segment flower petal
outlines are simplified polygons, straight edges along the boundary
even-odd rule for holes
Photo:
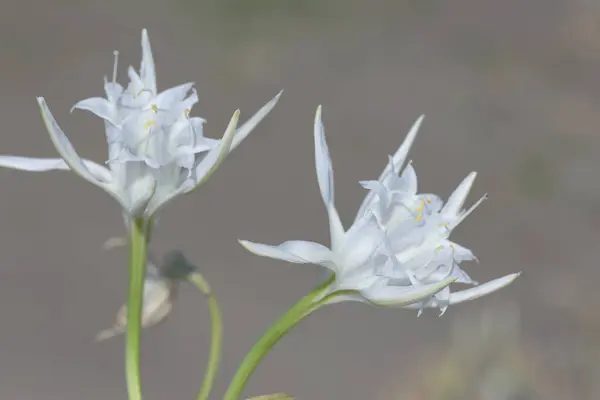
[[[242,246],[252,253],[261,256],[281,260],[293,263],[308,264],[314,264],[324,266],[331,268],[332,256],[332,252],[325,246],[314,242],[304,241],[287,241],[279,245],[275,246],[251,242],[244,240],[238,240]]]
[[[65,161],[72,171],[84,178],[84,179],[97,186],[105,188],[104,182],[99,181],[90,171],[86,166],[73,147],[66,136],[57,123],[50,111],[43,97],[38,97],[38,101],[43,119],[51,139],[57,151]]]
[[[198,187],[204,183],[216,170],[225,159],[229,152],[236,133],[236,129],[239,119],[240,111],[236,110],[233,115],[224,134],[219,146],[212,149],[204,158],[196,168],[196,187]]]
[[[117,117],[117,111],[114,104],[113,104],[106,99],[98,97],[95,97],[82,100],[78,102],[71,108],[71,113],[76,109],[86,110],[105,120],[110,122],[116,125],[118,124]]]
[[[13,169],[34,172],[39,172],[55,170],[71,170],[62,158],[34,158],[5,155],[0,157],[0,166]]]
[[[448,199],[446,203],[442,209],[442,214],[447,217],[451,217],[457,216],[460,212],[468,195],[476,177],[477,173],[473,171],[466,177],[463,180],[452,193]]]
[[[238,128],[235,137],[231,146],[231,151],[235,149],[254,129],[270,112],[275,106],[278,102],[284,90],[282,90],[271,100],[260,109],[247,121]]]
[[[155,97],[156,106],[160,109],[168,109],[174,107],[178,103],[183,101],[188,93],[193,87],[194,83],[190,82],[170,88],[163,91]],[[194,92],[191,102],[195,104],[197,101],[197,96]],[[182,112],[185,110],[181,110]]]
[[[330,237],[332,249],[335,252],[343,242],[344,238],[344,229],[334,204],[334,181],[332,164],[325,136],[323,124],[321,118],[322,110],[322,106],[319,105],[316,112],[314,124],[315,165],[320,192],[328,213],[330,228]]]
[[[240,112],[236,110],[233,115],[225,132],[217,147],[214,147],[202,160],[195,169],[195,180],[188,179],[183,182],[178,189],[172,191],[168,194],[163,196],[158,200],[151,203],[146,211],[147,215],[151,216],[155,214],[166,204],[181,194],[185,193],[189,193],[201,186],[216,170],[224,160],[228,154],[235,134]]]
[[[393,307],[404,307],[408,305],[418,303],[436,294],[455,281],[453,279],[447,279],[437,283],[424,285],[417,287],[407,287],[385,286],[375,291],[371,291],[366,293],[363,290],[363,295],[373,303],[380,306]]]
[[[143,28],[142,33],[142,60],[140,70],[140,74],[145,88],[151,90],[153,94],[156,94],[157,88],[156,81],[155,66],[152,53],[148,35],[147,30]]]
[[[331,302],[350,301],[359,301],[366,302],[372,305],[386,307],[405,307],[413,305],[418,308],[419,303],[428,298],[434,295],[452,283],[455,279],[449,279],[435,284],[423,285],[418,287],[398,286],[389,286],[382,280],[369,288],[360,292],[360,295],[356,294],[342,292],[338,297],[334,294]]]
[[[54,170],[71,170],[63,158],[41,158],[25,157],[6,155],[4,155],[0,157],[0,167],[4,167],[19,170],[33,172],[42,172]],[[82,161],[92,174],[99,180],[108,184],[112,179],[110,172],[107,168],[92,161],[83,159]]]
[[[456,304],[476,299],[489,294],[505,287],[512,283],[521,274],[520,272],[507,275],[503,277],[495,279],[474,287],[467,289],[451,293],[449,300],[449,304]]]
[[[129,215],[134,216],[139,216],[143,214],[148,204],[156,191],[157,183],[156,179],[151,175],[147,175],[135,180],[128,189],[131,197],[128,209],[126,210]]]
[[[403,142],[386,166],[380,175],[377,181],[383,181],[386,177],[392,173],[398,174],[403,165],[415,139],[425,115],[421,115],[414,123],[408,133]],[[366,209],[372,201],[375,194],[373,192],[369,192],[365,197],[356,216],[365,214]]]

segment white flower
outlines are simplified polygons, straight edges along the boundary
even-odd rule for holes
[[[460,210],[475,178],[475,173],[470,174],[453,193],[445,205],[436,195],[417,195],[417,178],[410,163],[399,178],[398,173],[416,136],[422,117],[413,126],[403,143],[385,168],[378,181],[362,182],[363,186],[370,189],[351,227],[345,232],[334,204],[333,171],[321,120],[321,110],[319,106],[315,120],[314,135],[317,178],[329,218],[331,249],[314,242],[290,241],[274,246],[244,241],[239,242],[248,250],[259,255],[295,263],[312,263],[328,268],[335,274],[335,280],[328,292],[331,302],[357,300],[379,305],[413,308],[438,307],[444,311],[448,305],[482,296],[505,286],[514,280],[519,274],[513,274],[464,291],[450,293],[449,284],[454,283],[477,284],[457,265],[462,261],[475,259],[471,251],[447,240],[450,233],[482,200],[466,211]]]
[[[142,60],[139,74],[130,66],[128,71],[130,82],[125,90],[116,82],[117,56],[115,62],[112,82],[105,81],[106,98],[91,98],[78,102],[73,108],[88,110],[104,120],[109,155],[106,167],[79,156],[53,117],[44,99],[40,97],[38,101],[47,130],[54,145],[62,158],[51,159],[10,156],[0,156],[0,166],[29,171],[71,170],[93,184],[105,190],[121,204],[126,217],[151,217],[170,200],[181,194],[190,192],[208,179],[230,152],[240,144],[277,103],[281,93],[264,106],[244,124],[238,128],[239,110],[235,112],[222,138],[218,140],[204,137],[203,132],[204,119],[190,116],[191,109],[198,99],[191,82],[157,93],[155,68],[147,32],[142,30]]]

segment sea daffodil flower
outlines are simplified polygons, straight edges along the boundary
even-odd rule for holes
[[[278,101],[280,93],[263,107],[244,124],[238,128],[239,110],[235,112],[221,140],[206,138],[203,134],[204,119],[190,116],[191,108],[197,101],[197,96],[190,83],[157,92],[155,68],[147,32],[142,30],[142,61],[139,75],[131,66],[128,71],[130,80],[126,90],[116,82],[116,57],[112,83],[105,80],[106,99],[92,98],[78,102],[73,108],[89,110],[104,120],[109,157],[106,166],[81,158],[57,123],[43,98],[39,96],[38,101],[48,133],[61,158],[36,158],[12,156],[0,156],[0,166],[29,171],[71,170],[89,182],[105,190],[120,203],[126,219],[134,217],[149,219],[170,200],[179,195],[190,192],[208,179],[226,157],[257,125],[272,109]]]
[[[415,123],[400,148],[390,159],[379,180],[362,183],[369,191],[352,226],[345,231],[334,204],[334,189],[333,172],[319,107],[315,116],[314,132],[316,169],[319,188],[328,213],[331,248],[314,242],[304,241],[288,241],[276,246],[244,241],[239,242],[249,251],[258,255],[295,263],[312,263],[329,269],[336,275],[328,290],[323,293],[329,303],[348,300],[356,300],[376,305],[413,308],[438,307],[443,311],[449,305],[485,295],[506,286],[519,275],[512,274],[465,291],[450,293],[449,284],[454,283],[476,284],[458,265],[461,261],[475,259],[471,251],[447,240],[450,233],[482,200],[465,212],[461,209],[475,177],[473,172],[458,186],[445,205],[436,195],[418,195],[416,174],[410,163],[399,178],[398,173],[417,134],[422,118]]]

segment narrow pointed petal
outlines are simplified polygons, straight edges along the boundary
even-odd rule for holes
[[[332,164],[327,144],[325,137],[324,128],[321,118],[322,112],[322,107],[319,105],[316,112],[314,124],[314,135],[315,157],[315,161],[318,183],[322,198],[326,206],[328,207],[334,203],[334,180]]]
[[[106,188],[103,182],[99,181],[90,171],[86,166],[66,136],[57,123],[46,104],[44,98],[38,96],[38,101],[44,122],[51,139],[58,153],[65,161],[71,170],[89,182],[100,187]]]
[[[70,169],[66,163],[62,158],[35,158],[6,155],[4,156],[0,156],[0,166],[2,167],[31,172],[39,172],[55,170],[68,170]]]
[[[472,186],[477,175],[477,174],[474,170],[466,177],[463,180],[453,192],[448,199],[442,210],[442,214],[446,216],[453,216],[459,214],[463,206]]]
[[[234,150],[254,129],[271,111],[275,106],[278,102],[284,90],[282,90],[271,100],[260,109],[247,121],[238,128],[235,137],[231,146],[231,150]]]
[[[521,273],[514,273],[489,281],[478,286],[460,291],[454,292],[450,294],[449,303],[452,304],[456,304],[476,299],[489,294],[505,287],[512,283]]]
[[[314,242],[302,241],[287,241],[279,245],[275,246],[251,242],[244,240],[239,240],[239,243],[245,248],[252,253],[261,256],[281,260],[293,263],[306,264],[313,264],[330,267],[332,259],[332,253],[327,247]]]
[[[455,282],[456,278],[451,278],[435,283],[422,285],[418,287],[408,287],[386,286],[377,288],[368,292],[363,291],[363,295],[370,301],[376,305],[388,307],[405,307],[409,305],[413,305],[421,302],[429,298]]]
[[[361,292],[343,291],[338,294],[334,293],[326,303],[331,304],[349,301],[355,301],[383,307],[394,307],[419,308],[422,301],[426,300],[440,291],[452,283],[454,279],[449,279],[435,284],[424,285],[417,288],[413,287],[406,287],[388,286],[384,284],[377,284],[367,290]]]
[[[42,172],[56,170],[71,170],[63,158],[39,158],[5,155],[0,157],[0,167],[10,168],[18,170],[33,172]],[[112,179],[110,172],[107,168],[92,161],[83,159],[83,163],[96,178],[105,183],[109,183]]]
[[[334,204],[334,181],[332,164],[325,136],[323,123],[321,118],[323,106],[319,105],[316,112],[314,126],[315,165],[318,183],[322,198],[326,207],[329,220],[331,246],[334,252],[342,244],[344,235],[344,229]]]
[[[392,162],[387,165],[385,169],[380,176],[380,180],[386,175],[391,172],[393,166],[393,173],[398,174],[399,171],[403,166],[419,131],[425,115],[421,115],[414,123],[408,133],[403,142],[392,157]]]
[[[145,88],[151,90],[155,95],[157,90],[156,81],[155,66],[152,53],[148,35],[147,30],[143,28],[142,33],[142,60],[140,70],[140,74]]]
[[[487,194],[484,195],[468,209],[460,214],[459,215],[452,223],[451,222],[448,228],[453,229],[457,226],[469,216],[481,203],[487,199]]]
[[[386,177],[392,173],[398,174],[403,165],[414,142],[424,118],[422,114],[414,123],[408,133],[403,142],[386,166],[378,178],[379,181],[383,181]],[[366,209],[373,200],[375,193],[369,192],[365,197],[358,211],[357,215],[361,215],[365,213]]]
[[[239,119],[240,111],[236,110],[233,115],[225,132],[219,146],[210,151],[202,161],[196,168],[196,177],[198,180],[196,184],[196,188],[201,185],[212,175],[225,159],[229,152],[236,133],[236,130]]]
[[[117,125],[118,121],[116,121],[116,110],[115,106],[106,99],[98,97],[95,97],[82,100],[78,102],[71,108],[71,113],[76,109],[86,110],[105,120]]]

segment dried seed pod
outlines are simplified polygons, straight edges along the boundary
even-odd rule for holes
[[[144,285],[142,314],[141,319],[141,324],[142,328],[147,328],[158,324],[164,321],[172,309],[178,286],[177,282],[162,275],[160,270],[155,265],[152,261],[149,261]],[[115,323],[112,327],[99,333],[96,337],[97,342],[104,341],[125,332],[127,321],[127,308],[124,304],[118,312]]]

